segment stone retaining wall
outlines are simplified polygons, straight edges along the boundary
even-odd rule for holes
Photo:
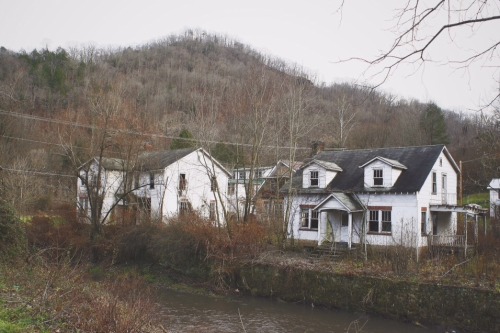
[[[315,271],[293,267],[278,267],[266,264],[244,265],[236,275],[235,280],[236,286],[242,291],[256,296],[275,297],[292,302],[302,301],[323,306],[378,314],[395,319],[434,325],[440,325],[473,332],[500,332],[500,293],[470,288],[458,287],[411,282],[394,281],[383,278],[348,275],[342,275]]]

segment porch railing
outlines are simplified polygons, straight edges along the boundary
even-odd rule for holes
[[[457,194],[455,193],[442,193],[431,197],[430,202],[431,204],[438,205],[457,205]]]
[[[430,245],[446,246],[457,247],[465,247],[465,235],[429,235]]]

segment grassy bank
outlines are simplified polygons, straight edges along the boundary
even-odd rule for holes
[[[156,307],[151,296],[151,287],[144,278],[133,270],[125,271],[104,270],[96,266],[72,265],[67,262],[53,263],[41,257],[31,257],[29,262],[19,262],[1,263],[0,268],[0,332],[158,332],[165,332],[155,315]]]

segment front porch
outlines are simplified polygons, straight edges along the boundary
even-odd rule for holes
[[[326,244],[325,246],[332,248],[338,244],[339,248],[344,247],[348,249],[352,248],[353,244],[360,243],[361,237],[359,230],[363,220],[364,208],[362,204],[358,201],[356,197],[350,194],[342,193],[333,193],[315,207],[313,209],[319,212],[318,245]]]

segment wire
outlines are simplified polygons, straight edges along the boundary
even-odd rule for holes
[[[2,110],[0,110],[0,114],[21,118],[23,118],[32,120],[41,121],[71,126],[89,129],[99,130],[103,130],[105,129],[96,126],[61,120],[59,120],[37,116],[18,113]],[[194,139],[184,138],[151,133],[145,133],[136,131],[108,128],[106,130],[119,133],[142,136],[146,136],[158,138],[181,140],[196,143],[200,141]],[[209,140],[203,140],[203,142],[213,144],[221,144],[243,146],[250,147],[254,146],[251,144],[240,143],[234,142],[223,141]],[[310,147],[299,147],[279,146],[275,146],[263,145],[262,148],[279,149],[291,149],[310,150]]]
[[[66,177],[77,178],[77,176],[73,175],[66,174],[62,174],[46,172],[29,170],[21,169],[17,169],[7,168],[0,166],[0,172],[3,171],[16,172],[21,173],[25,173],[37,175],[51,176],[62,177]]]

